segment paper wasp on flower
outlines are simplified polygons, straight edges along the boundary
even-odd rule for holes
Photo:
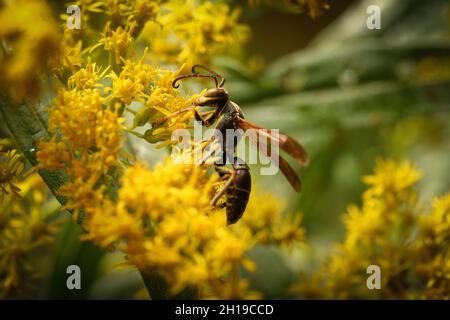
[[[215,162],[215,169],[225,183],[224,187],[212,197],[211,204],[214,208],[222,196],[226,195],[226,212],[228,225],[235,223],[242,217],[248,202],[251,190],[251,177],[248,165],[241,159],[235,156],[235,149],[240,137],[235,135],[232,141],[226,141],[225,131],[229,129],[237,130],[241,129],[245,131],[251,129],[256,130],[259,136],[250,138],[250,142],[258,147],[258,142],[261,147],[261,136],[267,140],[268,144],[277,143],[281,149],[289,154],[303,166],[307,166],[309,159],[307,154],[302,145],[292,138],[286,135],[272,131],[251,123],[245,119],[241,108],[229,98],[229,94],[223,87],[225,80],[221,75],[202,65],[193,65],[191,74],[181,75],[175,78],[172,84],[173,88],[179,88],[179,80],[190,78],[209,78],[214,81],[215,87],[206,91],[203,95],[196,99],[193,106],[173,113],[155,121],[152,125],[158,125],[171,118],[190,111],[194,112],[195,119],[204,126],[209,127],[213,125],[215,129],[222,133],[221,150],[221,160]],[[299,192],[301,188],[300,179],[292,167],[281,157],[269,148],[265,148],[268,156],[276,159],[279,167],[295,191]],[[212,114],[205,119],[200,114],[196,108],[205,106],[213,108]],[[202,69],[209,74],[200,74],[195,70]],[[231,169],[225,166],[227,162],[231,164]]]

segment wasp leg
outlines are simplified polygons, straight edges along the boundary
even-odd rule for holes
[[[225,168],[221,166],[216,166],[216,170],[219,174],[220,175],[224,176],[229,175],[229,177],[225,185],[213,198],[210,203],[211,206],[214,207],[219,199],[223,196],[232,185],[234,182],[236,178],[236,170],[232,169]]]
[[[163,117],[155,120],[152,124],[153,125],[158,125],[172,118],[183,114],[192,110],[196,111],[195,110],[194,107],[190,107],[188,108],[187,108],[174,112],[173,113]]]
[[[231,158],[228,153],[224,152],[222,151],[224,150],[218,149],[221,151],[217,152],[217,148],[220,148],[220,146],[209,150],[208,150],[207,154],[201,159],[199,164],[202,165],[204,165],[208,159],[220,152],[220,155],[217,155],[218,157],[220,156],[220,159],[215,162],[215,166],[222,166],[226,164],[227,163],[227,159],[230,159]]]
[[[159,125],[164,122],[170,119],[183,114],[187,112],[192,111],[194,112],[195,119],[199,122],[201,122],[202,126],[210,126],[213,122],[212,120],[213,116],[212,116],[206,120],[203,119],[195,108],[195,104],[194,106],[179,110],[161,118],[155,120],[152,124],[155,125]]]
[[[195,119],[200,122],[203,126],[207,126],[208,127],[217,121],[224,106],[217,106],[212,115],[205,120],[200,115],[194,108],[194,111]]]
[[[194,114],[196,121],[200,122],[202,126],[207,126],[207,128],[211,124],[209,120],[211,119],[203,119],[197,111],[198,110],[192,109],[194,110]]]
[[[226,207],[226,202],[223,202],[223,203],[215,207],[221,209],[222,209]]]
[[[208,159],[212,157],[222,153],[220,144],[216,143],[213,143],[215,138],[214,136],[210,138],[201,142],[201,146],[205,143],[208,143],[207,144],[202,151],[202,157],[200,161],[199,160],[198,165],[204,165]],[[215,166],[219,165],[220,164],[216,161]]]

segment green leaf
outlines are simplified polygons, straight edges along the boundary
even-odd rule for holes
[[[38,109],[26,103],[13,103],[4,95],[0,94],[0,114],[8,128],[19,149],[32,166],[37,166],[37,160],[36,158],[37,144],[40,140],[46,140],[50,139],[50,135],[45,126],[45,115],[41,114]],[[68,177],[66,173],[60,170],[51,172],[40,168],[39,173],[51,191],[61,204],[66,204],[66,199],[58,195],[57,191],[62,185],[68,181]]]

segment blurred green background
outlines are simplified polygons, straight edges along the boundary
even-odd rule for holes
[[[264,292],[267,298],[284,297],[287,286],[294,281],[299,271],[312,272],[326,255],[333,243],[342,239],[344,230],[341,217],[349,203],[360,204],[360,196],[364,188],[360,177],[371,172],[375,161],[379,157],[411,160],[425,175],[418,187],[424,201],[450,190],[450,105],[450,8],[447,0],[383,0],[385,1],[329,1],[330,9],[314,20],[308,15],[288,12],[281,3],[274,1],[273,5],[250,6],[247,1],[231,1],[231,6],[243,6],[243,21],[251,25],[252,37],[246,48],[247,57],[241,60],[228,57],[217,57],[213,66],[225,75],[231,98],[243,108],[247,119],[268,128],[277,128],[302,142],[310,154],[311,162],[309,168],[301,169],[291,162],[300,173],[303,181],[303,190],[300,195],[293,192],[283,176],[254,176],[261,188],[278,194],[289,202],[289,211],[302,211],[304,216],[303,224],[311,250],[287,253],[280,252],[275,248],[256,248],[250,254],[260,266],[255,274],[248,275],[254,288]],[[79,240],[80,231],[67,216],[67,220],[57,239],[50,279],[45,279],[40,298],[136,298],[143,285],[139,273],[132,268],[118,269],[115,265],[124,259],[119,253],[106,253],[93,245]],[[91,270],[82,276],[82,290],[67,291],[65,266],[76,263],[83,270]],[[374,4],[381,7],[381,30],[370,30],[366,27],[367,7]]]

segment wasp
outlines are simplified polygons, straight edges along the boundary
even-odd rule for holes
[[[308,166],[309,158],[303,146],[290,136],[269,130],[245,120],[242,110],[236,103],[230,100],[229,94],[223,87],[226,79],[206,66],[197,64],[192,67],[192,73],[181,75],[175,78],[172,84],[173,88],[178,88],[181,80],[189,78],[208,78],[214,81],[215,87],[208,90],[201,96],[195,100],[192,107],[180,110],[157,120],[152,125],[158,125],[171,118],[193,110],[195,119],[207,127],[214,125],[214,128],[222,133],[222,137],[226,137],[226,129],[241,130],[255,129],[257,133],[268,141],[278,143],[279,147],[298,161],[301,166]],[[215,162],[215,169],[225,183],[222,189],[216,193],[211,201],[211,206],[215,207],[222,196],[226,195],[226,203],[227,225],[236,223],[242,216],[247,206],[251,190],[251,177],[248,165],[241,159],[234,156],[235,148],[240,137],[236,135],[231,141],[222,140],[222,159]],[[301,188],[301,181],[294,169],[281,157],[272,150],[266,148],[269,156],[277,158],[278,166],[295,191],[299,192]],[[210,115],[205,120],[195,108],[205,106],[213,108]],[[258,137],[250,142],[258,147]],[[198,73],[197,69],[201,69],[208,74]],[[231,163],[231,168],[225,167],[226,162]]]

